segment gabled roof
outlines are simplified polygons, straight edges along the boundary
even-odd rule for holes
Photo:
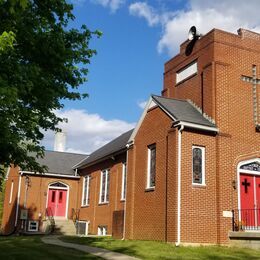
[[[167,111],[175,120],[175,121],[179,121],[191,123],[211,127],[215,127],[215,124],[214,124],[206,118],[189,102],[187,100],[183,100],[167,98],[153,95],[152,97],[153,99],[162,109]]]
[[[61,175],[74,176],[75,174],[75,170],[74,172],[73,166],[81,161],[87,157],[87,155],[85,154],[79,154],[63,152],[51,151],[45,151],[45,156],[42,158],[37,158],[36,160],[39,164],[43,166],[44,165],[48,167],[48,172],[46,173],[55,175],[56,174]],[[27,169],[23,169],[24,172]]]
[[[74,166],[74,168],[81,168],[92,165],[95,163],[102,161],[122,152],[126,151],[126,146],[131,135],[133,131],[133,129],[125,133],[124,133],[115,139],[105,145],[97,150],[90,154],[88,158],[87,158],[81,162]]]
[[[219,132],[214,122],[210,118],[203,114],[192,104],[187,100],[176,99],[170,98],[161,97],[161,96],[152,95],[147,103],[142,115],[140,119],[129,140],[129,143],[132,143],[149,109],[157,106],[169,116],[173,121],[173,126],[177,126],[181,125],[185,127],[192,128],[204,131]]]

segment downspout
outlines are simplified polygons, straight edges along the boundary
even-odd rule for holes
[[[204,112],[204,82],[203,71],[201,74],[201,103],[202,115]]]
[[[178,180],[177,197],[177,241],[174,245],[178,246],[180,245],[181,237],[181,146],[182,148],[181,143],[182,139],[181,138],[182,131],[184,128],[184,127],[182,124],[178,130],[178,173],[177,171],[178,176]]]
[[[20,200],[21,183],[21,179],[22,179],[23,172],[20,172],[19,180],[18,185],[17,201],[16,208],[16,212],[15,223],[15,227],[17,227],[18,217],[19,208]]]
[[[127,147],[126,156],[126,176],[125,174],[126,187],[125,194],[126,194],[125,198],[124,211],[123,229],[123,235],[122,240],[125,240],[126,223],[126,209],[127,193],[127,184],[128,168],[128,150],[130,145],[128,144],[125,146]]]
[[[169,241],[168,240],[168,137],[169,137],[167,134],[166,139],[166,160],[165,165],[166,169],[165,174],[166,174],[165,179],[165,242]]]

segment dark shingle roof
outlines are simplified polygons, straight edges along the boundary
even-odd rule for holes
[[[48,169],[47,173],[55,174],[70,175],[75,175],[73,168],[73,166],[81,161],[87,157],[87,155],[82,154],[78,154],[63,152],[49,151],[45,151],[45,155],[44,158],[37,158],[36,160],[40,165],[44,165],[48,167]]]
[[[172,116],[177,121],[182,121],[190,123],[202,125],[210,127],[217,127],[212,122],[203,116],[201,112],[200,112],[190,103],[186,100],[181,100],[169,98],[153,95],[152,97],[156,103],[160,106]]]
[[[84,160],[74,167],[75,168],[81,168],[84,166],[90,165],[99,161],[107,158],[113,155],[121,152],[126,150],[126,146],[129,139],[133,131],[133,129],[125,133],[124,133],[115,139],[105,145],[92,153],[92,154],[88,155],[90,156]]]

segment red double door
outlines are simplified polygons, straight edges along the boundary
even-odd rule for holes
[[[67,190],[57,189],[49,189],[48,196],[48,210],[52,212],[50,213],[54,216],[59,217],[64,217],[66,216],[66,212],[67,194]]]
[[[253,227],[260,226],[260,176],[254,175],[244,174],[240,174],[240,218],[242,222],[242,225],[246,227]]]

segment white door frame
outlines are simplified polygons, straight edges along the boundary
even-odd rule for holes
[[[46,210],[48,206],[48,202],[49,190],[52,189],[59,190],[57,189],[63,190],[67,190],[66,203],[65,213],[65,217],[60,217],[52,216],[56,219],[68,219],[68,211],[69,197],[69,193],[70,189],[69,185],[61,181],[54,181],[50,183],[49,182],[48,187],[46,201],[46,208],[45,206]],[[55,183],[60,183],[66,186],[67,187],[50,186]]]
[[[239,162],[237,166],[237,180],[238,196],[238,209],[241,209],[240,196],[240,174],[242,173],[254,175],[258,175],[259,177],[260,173],[260,172],[254,171],[252,171],[240,169],[240,167],[244,165],[249,163],[256,162],[260,163],[260,159],[259,158],[256,158],[252,159]]]

